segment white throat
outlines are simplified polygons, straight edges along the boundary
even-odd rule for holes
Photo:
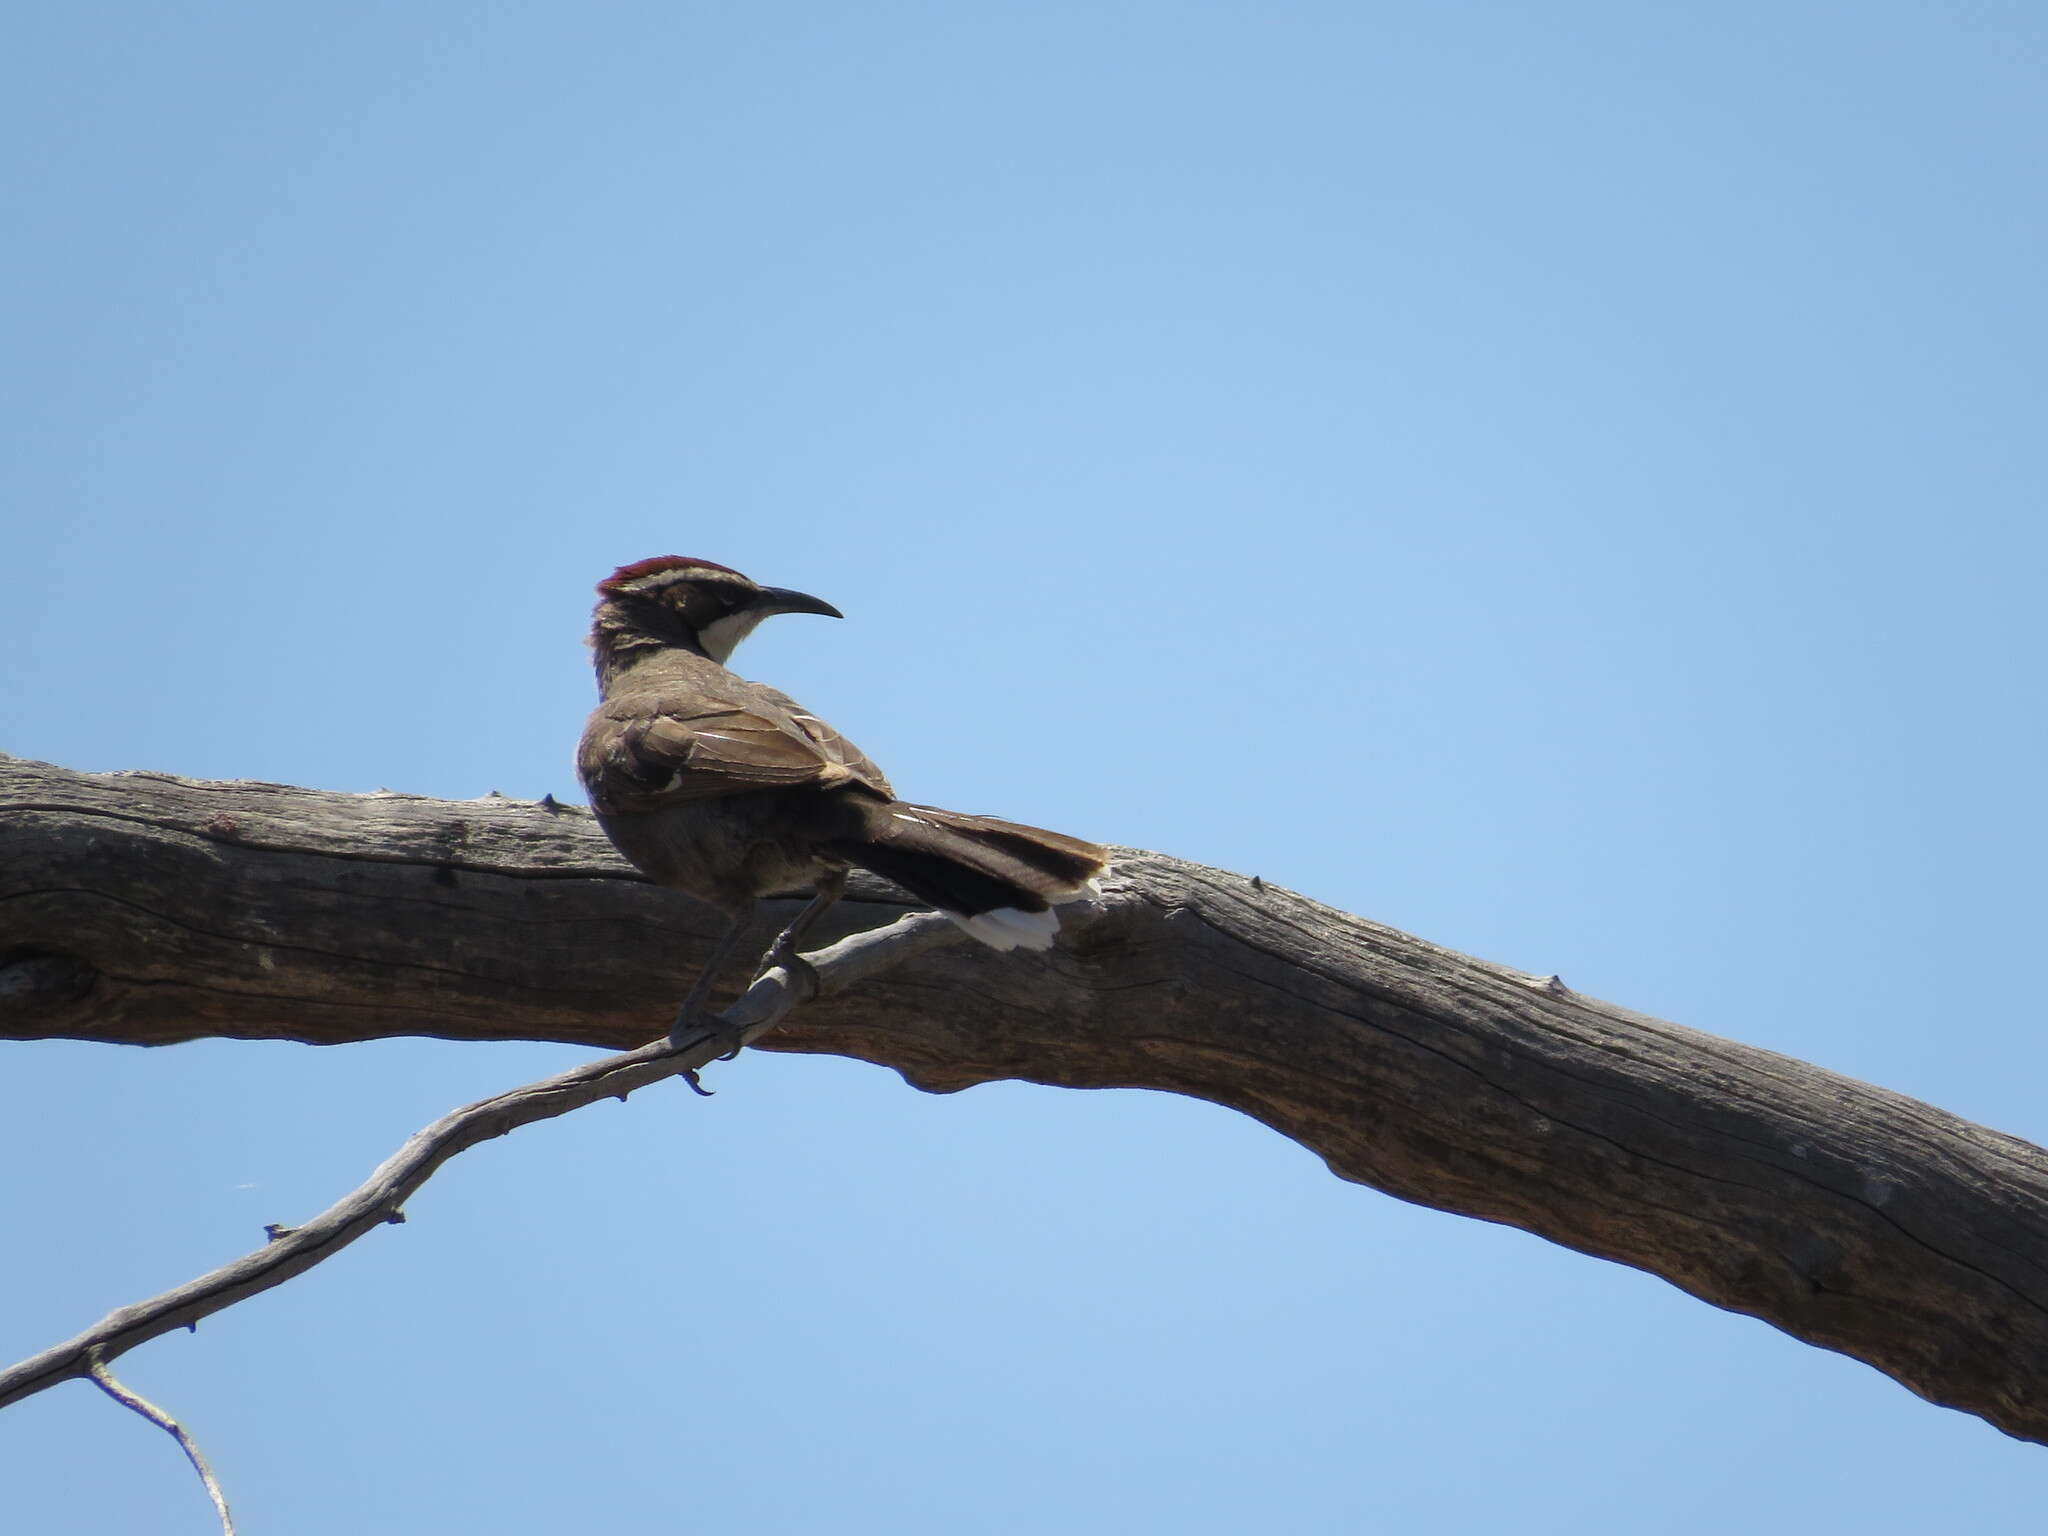
[[[698,640],[706,654],[722,667],[737,647],[767,615],[759,612],[741,611],[714,620],[699,632]]]

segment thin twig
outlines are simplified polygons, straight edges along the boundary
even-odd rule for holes
[[[100,1389],[115,1400],[166,1431],[177,1441],[198,1474],[219,1518],[225,1536],[235,1536],[235,1527],[222,1489],[208,1462],[190,1434],[162,1408],[137,1394],[116,1379],[107,1368],[101,1350],[95,1345],[87,1351],[87,1373]]]
[[[768,970],[710,1027],[682,1040],[663,1039],[634,1051],[613,1055],[453,1111],[416,1133],[360,1186],[315,1218],[295,1228],[276,1227],[265,1246],[170,1291],[110,1313],[89,1331],[0,1372],[0,1408],[62,1382],[93,1374],[93,1360],[108,1361],[149,1340],[202,1319],[315,1266],[379,1225],[404,1221],[403,1204],[443,1163],[472,1146],[545,1119],[670,1078],[689,1074],[768,1031],[811,993],[810,976],[777,967]],[[851,936],[805,958],[820,995],[832,995],[960,934],[958,927],[937,913],[913,913],[879,929]]]

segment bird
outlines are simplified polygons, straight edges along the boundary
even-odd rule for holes
[[[892,880],[995,950],[1049,950],[1059,929],[1058,904],[1095,895],[1109,855],[1099,844],[1038,827],[899,801],[882,770],[838,731],[772,687],[738,677],[725,663],[762,620],[781,613],[844,617],[836,607],[805,592],[761,585],[730,567],[702,559],[666,554],[623,565],[598,584],[591,639],[601,701],[589,718],[578,749],[578,771],[599,824],[621,854],[650,879],[726,912],[729,924],[678,1009],[672,1036],[710,1021],[701,1010],[766,895],[810,886],[816,894],[773,942],[761,965],[808,969],[797,957],[798,943],[843,891],[853,865]]]

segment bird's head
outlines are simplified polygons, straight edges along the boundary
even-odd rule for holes
[[[657,556],[620,567],[596,586],[599,596],[592,636],[601,673],[628,653],[654,648],[683,647],[722,664],[762,619],[781,613],[809,613],[843,618],[834,606],[806,593],[761,585],[733,569],[708,561],[680,556]]]

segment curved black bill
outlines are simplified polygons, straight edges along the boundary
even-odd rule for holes
[[[760,589],[749,606],[768,614],[807,613],[843,619],[843,614],[834,606],[817,597],[789,589],[766,587]]]

